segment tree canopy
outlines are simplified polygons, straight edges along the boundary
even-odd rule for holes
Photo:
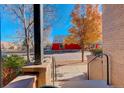
[[[70,34],[64,41],[64,43],[78,43],[79,45],[83,45],[81,44],[85,45],[94,43],[99,40],[101,39],[102,23],[102,16],[99,10],[98,5],[76,5],[71,15],[72,19],[72,26],[69,30]]]

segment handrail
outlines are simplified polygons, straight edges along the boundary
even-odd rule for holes
[[[103,53],[101,54],[96,56],[89,62],[88,63],[88,81],[89,79],[89,64],[93,62],[96,58],[105,56],[107,60],[107,85],[110,85],[109,80],[109,56],[107,54]]]
[[[109,74],[110,76],[109,71],[109,56],[107,54],[103,53],[102,56],[105,56],[107,60],[107,84],[110,85],[109,80]]]
[[[53,73],[52,71],[53,81],[53,87],[55,84],[56,79],[57,81],[56,72],[56,64],[55,59],[52,55],[52,67],[53,71],[52,69]]]
[[[95,60],[97,58],[101,56],[99,55],[96,56],[91,60],[87,63],[89,64]]]

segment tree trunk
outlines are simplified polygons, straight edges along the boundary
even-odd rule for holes
[[[83,44],[81,48],[82,56],[82,62],[84,62],[84,46]]]
[[[30,63],[30,52],[29,39],[29,33],[26,27],[26,18],[24,21],[24,25],[25,35],[26,45],[26,49],[27,59],[27,63]]]
[[[30,63],[30,52],[29,39],[29,32],[27,28],[26,20],[25,9],[23,11],[24,23],[24,27],[25,35],[26,45],[26,49],[27,59],[27,63]]]
[[[30,52],[29,39],[28,32],[26,28],[25,27],[25,32],[26,44],[26,49],[27,59],[27,63],[30,63]]]

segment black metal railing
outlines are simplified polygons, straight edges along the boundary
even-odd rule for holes
[[[89,67],[90,63],[91,63],[96,59],[100,57],[103,58],[103,56],[105,56],[107,61],[107,85],[110,85],[110,81],[109,77],[110,79],[109,74],[110,76],[109,67],[109,56],[107,54],[103,53],[102,54],[96,55],[93,59],[88,62],[88,81],[89,79],[89,73],[90,75],[89,71]]]
[[[109,78],[110,74],[110,71],[109,66],[110,68],[109,63],[109,56],[107,54],[103,53],[102,56],[102,57],[105,56],[107,61],[107,85],[110,85],[110,76]]]

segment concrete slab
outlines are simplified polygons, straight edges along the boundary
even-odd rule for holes
[[[107,86],[106,81],[100,80],[77,80],[79,81],[76,80],[74,81],[68,81],[61,85],[62,88],[109,88],[109,86]]]

